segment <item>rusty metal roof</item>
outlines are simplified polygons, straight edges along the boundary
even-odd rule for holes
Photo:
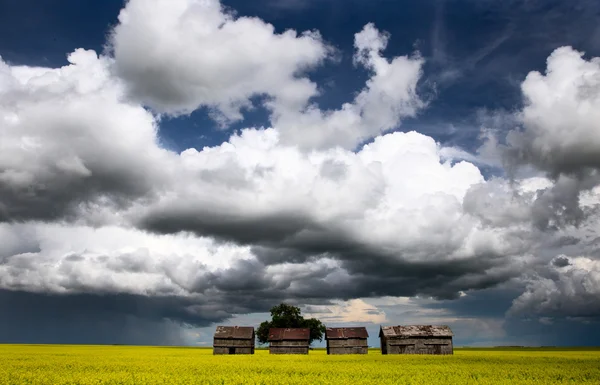
[[[368,333],[365,327],[349,327],[345,328],[326,328],[326,340],[335,339],[344,339],[355,338],[359,339],[364,338],[368,338]]]
[[[216,331],[214,337],[221,339],[247,339],[251,340],[254,339],[254,327],[226,326],[217,326]]]
[[[270,328],[269,331],[268,341],[296,340],[309,340],[310,336],[310,328]]]
[[[381,326],[380,335],[382,334],[387,337],[452,337],[453,333],[449,327],[445,325],[433,326],[435,325],[408,325],[404,326]]]

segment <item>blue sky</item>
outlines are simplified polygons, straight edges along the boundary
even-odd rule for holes
[[[0,311],[0,342],[150,343],[207,344],[216,324],[258,324],[279,301],[291,302],[332,325],[367,325],[375,346],[379,324],[444,323],[452,326],[458,344],[598,345],[600,255],[597,249],[600,149],[598,144],[600,81],[600,2],[585,0],[426,0],[271,0],[149,1],[0,1],[0,150],[0,238],[6,246],[0,249],[0,310],[17,306],[17,313]]]

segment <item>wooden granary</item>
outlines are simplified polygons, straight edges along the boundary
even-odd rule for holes
[[[270,344],[269,348],[270,354],[308,354],[310,335],[310,329],[306,328],[271,328],[269,331],[268,341]]]
[[[326,328],[327,354],[368,354],[368,342],[367,344],[368,333],[365,327],[349,327],[345,328]]]
[[[426,325],[411,325],[407,326],[384,326],[380,328],[381,354],[431,354],[442,355],[453,354],[453,334],[450,328],[444,325],[440,326]]]
[[[217,326],[214,336],[213,349],[213,354],[254,354],[255,342],[255,332],[253,327],[227,326]]]

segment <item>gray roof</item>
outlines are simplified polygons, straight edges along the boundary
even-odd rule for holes
[[[216,331],[214,337],[221,339],[241,339],[254,340],[254,327],[226,326],[217,326]]]
[[[386,337],[452,337],[453,333],[449,327],[445,325],[441,325],[437,326],[433,325],[406,325],[404,326],[382,326],[380,332],[380,337],[382,334]]]

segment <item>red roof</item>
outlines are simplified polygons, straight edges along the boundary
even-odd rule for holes
[[[350,339],[348,338],[359,339],[368,338],[368,333],[365,327],[350,327],[346,328],[326,328],[326,340],[335,339]]]
[[[270,328],[269,331],[268,341],[296,340],[309,340],[310,336],[310,328]]]

